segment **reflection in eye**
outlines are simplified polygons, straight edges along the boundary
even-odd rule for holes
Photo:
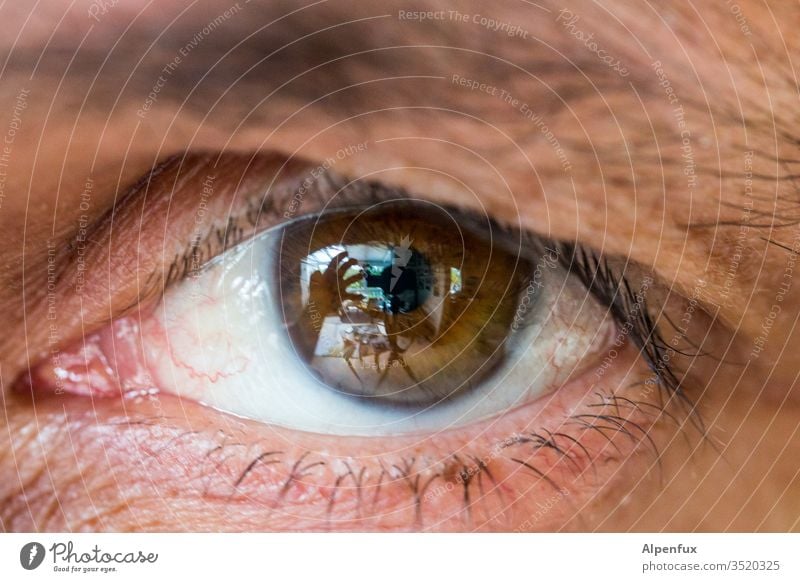
[[[546,248],[529,234],[507,230],[467,214],[399,199],[362,210],[336,211],[270,230],[213,260],[199,275],[169,289],[154,314],[127,328],[117,324],[107,340],[122,365],[112,363],[126,392],[153,386],[234,414],[298,430],[345,435],[373,435],[443,429],[498,414],[547,394],[595,360],[607,343],[612,323],[580,282],[560,266],[558,248]]]
[[[420,205],[410,208],[382,204],[354,215],[337,216],[320,222],[307,221],[288,227],[283,236],[280,255],[281,306],[297,353],[326,385],[350,394],[380,398],[380,402],[431,405],[480,385],[496,371],[520,334],[508,336],[521,292],[535,268],[531,261],[500,246],[489,244],[476,234],[460,227],[446,211]],[[539,290],[535,284],[528,289],[531,308],[535,308]]]

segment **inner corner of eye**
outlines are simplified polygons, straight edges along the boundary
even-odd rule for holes
[[[371,435],[446,428],[503,412],[554,390],[580,365],[594,340],[582,310],[574,309],[580,294],[563,274],[556,251],[546,246],[520,243],[526,237],[446,207],[404,199],[352,210],[333,212],[297,221],[272,230],[195,277],[167,290],[160,308],[125,334],[108,334],[102,349],[109,350],[126,340],[128,363],[109,362],[122,385],[130,387],[142,382],[234,414],[295,429],[321,433]]]

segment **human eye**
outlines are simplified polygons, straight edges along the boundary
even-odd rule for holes
[[[185,250],[165,259],[161,275],[137,274],[143,294],[60,355],[35,366],[27,382],[36,394],[80,395],[121,404],[126,423],[153,422],[152,416],[137,413],[158,403],[161,427],[188,477],[204,476],[204,495],[247,499],[265,511],[280,508],[285,529],[334,527],[461,528],[509,529],[514,506],[556,496],[565,503],[551,517],[567,515],[611,480],[624,460],[640,455],[657,421],[674,417],[663,400],[681,399],[676,386],[658,384],[670,376],[647,359],[654,337],[643,301],[652,280],[628,264],[606,260],[584,245],[550,239],[463,206],[441,204],[377,182],[347,181],[330,173],[302,212],[285,211],[304,189],[271,183],[256,202],[241,204],[200,237],[191,234]],[[181,169],[172,167],[154,179],[169,182]],[[208,208],[202,196],[190,216]]]
[[[436,432],[501,413],[548,394],[597,362],[611,335],[607,312],[563,266],[562,249],[459,211],[399,197],[365,207],[304,217],[274,228],[210,261],[189,278],[171,287],[149,314],[122,318],[91,339],[99,348],[88,365],[93,369],[104,369],[97,361],[109,362],[102,390],[133,394],[158,386],[163,391],[202,402],[217,409],[283,427],[318,433],[367,436],[426,430]]]

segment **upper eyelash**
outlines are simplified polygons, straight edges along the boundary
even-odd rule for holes
[[[706,427],[701,415],[685,389],[682,376],[675,368],[671,358],[666,355],[671,351],[681,353],[665,341],[647,303],[646,289],[634,289],[625,274],[615,272],[606,258],[599,255],[595,251],[580,244],[559,243],[564,251],[560,255],[565,266],[582,281],[589,291],[608,309],[616,322],[630,330],[628,335],[653,374],[651,381],[660,390],[662,411],[666,411],[667,403],[675,402],[705,439]]]

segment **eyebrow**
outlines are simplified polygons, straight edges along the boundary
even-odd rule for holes
[[[57,31],[44,54],[36,46],[14,50],[8,66],[17,70],[38,75],[58,79],[69,69],[65,81],[86,80],[101,72],[104,83],[92,88],[88,107],[104,108],[121,97],[118,88],[125,86],[125,99],[144,102],[155,90],[157,101],[181,103],[203,113],[225,93],[230,91],[229,106],[237,102],[253,105],[280,86],[276,98],[305,103],[319,96],[349,88],[325,101],[335,115],[351,112],[354,105],[379,106],[385,103],[386,95],[364,80],[428,74],[445,78],[458,73],[495,86],[513,89],[521,77],[532,75],[550,85],[554,92],[576,101],[591,92],[629,89],[629,80],[603,64],[557,23],[559,7],[551,0],[522,9],[493,6],[486,24],[459,21],[455,15],[444,20],[417,20],[399,17],[403,13],[451,13],[481,15],[481,3],[460,4],[459,11],[437,0],[416,3],[411,11],[407,2],[386,2],[371,6],[318,1],[301,8],[290,2],[271,2],[257,7],[240,2],[212,2],[195,11],[188,10],[174,23],[159,22],[134,24],[126,29],[118,22],[119,34],[111,44],[108,39],[90,33],[77,51],[75,34]],[[624,44],[614,48],[617,58],[640,79],[648,74],[635,49]],[[397,84],[397,100],[419,99],[416,89]],[[433,83],[429,89],[446,97],[454,92],[450,83]],[[591,76],[594,87],[574,82],[577,69]],[[525,33],[525,38],[502,33],[513,26]],[[453,94],[452,104],[463,102],[463,95]]]

